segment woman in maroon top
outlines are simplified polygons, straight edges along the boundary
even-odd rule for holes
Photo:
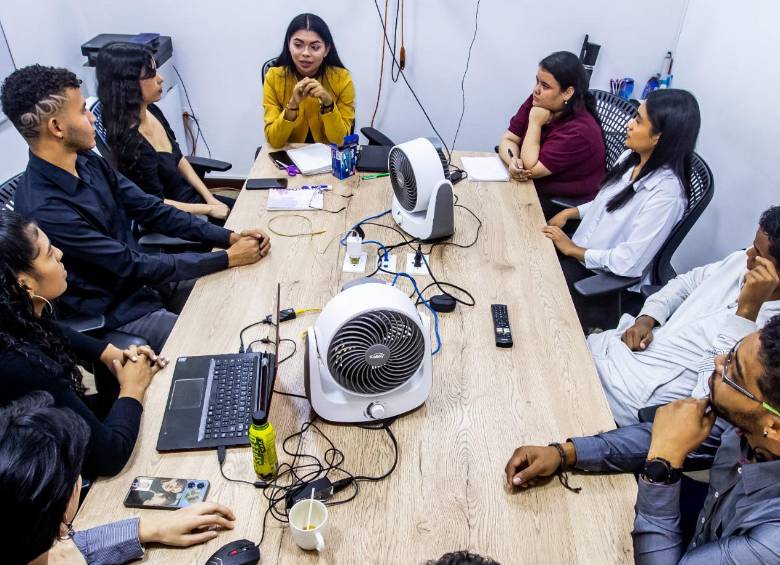
[[[596,194],[606,170],[605,147],[602,130],[596,115],[594,99],[588,91],[588,78],[576,54],[561,51],[553,53],[540,62],[532,95],[527,98],[511,121],[500,142],[499,155],[509,168],[510,176],[519,182],[533,179],[545,209],[545,197],[558,196],[592,199]]]

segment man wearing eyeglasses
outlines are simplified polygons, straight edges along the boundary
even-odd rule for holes
[[[569,469],[599,472],[640,472],[633,537],[636,564],[659,564],[780,563],[780,318],[779,314],[770,319],[764,327],[741,340],[726,354],[716,356],[709,380],[710,397],[681,399],[659,408],[653,422],[624,427],[590,437],[575,438],[546,447],[526,446],[517,448],[504,469],[509,488],[529,488],[538,480]],[[710,468],[709,492],[699,515],[693,538],[686,549],[683,545],[680,523],[680,476],[685,463],[695,461]]]
[[[762,213],[752,246],[745,251],[736,251],[720,261],[696,268],[678,276],[647,299],[637,318],[625,315],[616,329],[588,336],[588,344],[615,421],[621,426],[639,423],[638,411],[643,407],[666,404],[676,399],[692,396],[707,396],[706,382],[713,369],[712,360],[716,354],[728,351],[739,339],[761,327],[773,315],[780,313],[780,206],[773,206]]]

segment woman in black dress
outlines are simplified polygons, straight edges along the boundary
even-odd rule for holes
[[[161,99],[163,78],[158,72],[152,51],[142,45],[127,43],[114,43],[103,48],[99,54],[97,64],[98,94],[101,104],[101,121],[106,131],[108,144],[115,157],[117,169],[145,191],[161,198],[168,204],[190,213],[204,215],[221,222],[225,220],[234,202],[231,198],[212,194],[183,156],[170,125],[155,103]]]

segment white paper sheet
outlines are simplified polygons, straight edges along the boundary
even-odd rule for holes
[[[508,171],[498,156],[492,156],[488,157],[462,157],[462,163],[465,170],[467,171],[469,180],[482,181],[508,181]]]

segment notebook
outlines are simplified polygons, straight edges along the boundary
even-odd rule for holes
[[[315,143],[302,147],[288,150],[287,153],[290,158],[303,175],[311,175],[323,173],[331,171],[332,167],[330,146],[320,143]]]
[[[492,156],[488,157],[462,157],[463,168],[467,171],[469,179],[473,181],[508,181],[508,175],[507,170],[498,156]]]

